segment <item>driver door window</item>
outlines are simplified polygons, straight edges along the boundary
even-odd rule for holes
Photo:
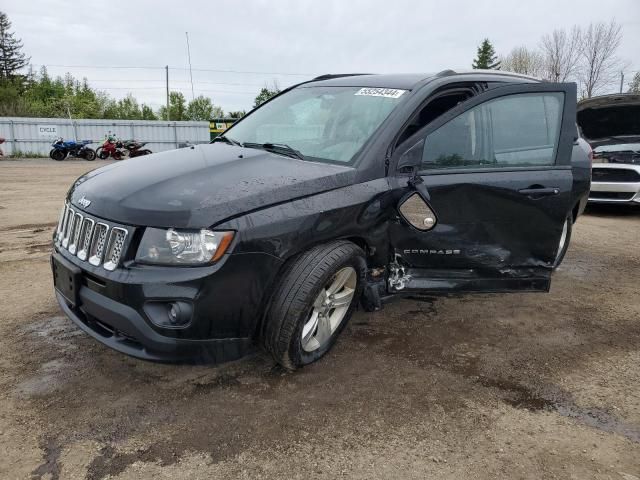
[[[546,93],[515,94],[490,100],[474,107],[454,118],[427,136],[423,152],[422,169],[498,168],[548,166],[555,164],[564,99],[563,93]]]

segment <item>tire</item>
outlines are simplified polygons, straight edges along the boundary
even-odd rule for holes
[[[348,322],[358,304],[366,279],[366,265],[364,252],[356,245],[348,241],[336,241],[328,244],[317,246],[295,258],[286,266],[283,274],[273,294],[263,329],[262,342],[266,350],[271,353],[275,360],[286,369],[292,370],[317,361],[331,349],[340,333]],[[342,297],[342,305],[331,308],[332,301],[341,302],[337,298],[327,297],[332,287],[340,283],[344,279],[343,287],[335,289],[336,297]],[[315,317],[317,326],[314,331],[312,325]],[[324,313],[317,314],[318,309],[323,309]],[[350,295],[350,303],[346,304],[346,300]],[[320,298],[329,303],[321,303]]]
[[[569,246],[571,237],[573,221],[572,214],[569,214],[565,220],[565,222],[563,225],[563,232],[562,232],[556,257],[553,264],[552,269],[555,270],[560,266],[565,256]]]
[[[94,161],[96,158],[96,151],[90,148],[86,148],[83,153],[85,160],[90,161]]]
[[[57,150],[55,149],[51,149],[49,153],[49,156],[52,160],[53,158],[53,153]]]
[[[121,152],[116,150],[112,153],[112,157],[116,160],[122,160],[123,157]]]
[[[109,153],[104,150],[103,147],[98,147],[100,148],[96,149],[96,155],[98,158],[103,160],[108,158],[109,157]]]
[[[55,149],[50,152],[50,155],[52,159],[57,161],[61,161],[65,159],[67,155],[67,152],[60,149]]]
[[[151,150],[146,149],[142,150],[139,154],[140,155],[148,155],[152,153]]]

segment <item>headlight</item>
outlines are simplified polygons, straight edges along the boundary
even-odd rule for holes
[[[169,265],[173,264],[186,265],[200,265],[214,262],[221,258],[231,243],[234,233],[230,231],[186,230],[147,228],[144,234],[136,255],[136,261],[143,263],[148,263]]]

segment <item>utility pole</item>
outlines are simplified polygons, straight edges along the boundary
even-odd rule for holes
[[[166,72],[166,118],[168,122],[170,119],[170,104],[169,83],[169,69],[168,64],[165,68]]]
[[[186,36],[187,48],[189,67],[190,78],[192,94],[192,102],[195,98],[193,81],[192,70],[190,51],[189,38],[188,32],[185,32]]]
[[[621,71],[620,89],[620,93],[624,92],[623,91],[624,77],[624,73],[625,72]]]

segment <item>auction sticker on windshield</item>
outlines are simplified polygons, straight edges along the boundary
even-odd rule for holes
[[[407,91],[400,89],[378,88],[362,88],[354,94],[356,95],[365,96],[371,96],[393,98],[398,98]]]

